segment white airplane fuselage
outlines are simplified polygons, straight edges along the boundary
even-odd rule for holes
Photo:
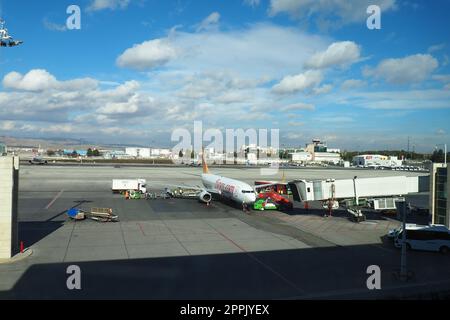
[[[205,188],[210,190],[214,190],[218,193],[223,197],[227,199],[235,201],[241,204],[243,203],[252,204],[256,201],[256,195],[253,188],[248,184],[244,182],[237,180],[229,178],[208,173],[203,173],[201,179],[202,177],[202,182]]]

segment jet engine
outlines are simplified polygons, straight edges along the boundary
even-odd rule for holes
[[[211,194],[206,191],[202,191],[199,195],[199,201],[206,203],[209,203],[212,199],[212,198]]]

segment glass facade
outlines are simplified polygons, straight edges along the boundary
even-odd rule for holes
[[[447,218],[447,203],[448,199],[447,198],[448,194],[447,189],[448,191],[447,178],[447,172],[448,172],[447,168],[437,168],[436,174],[435,185],[435,223],[440,224],[446,224]]]
[[[316,145],[314,148],[314,152],[327,152],[327,146],[321,145]]]

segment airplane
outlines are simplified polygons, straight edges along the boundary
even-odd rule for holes
[[[239,180],[229,178],[209,173],[209,169],[204,157],[204,151],[202,154],[202,160],[203,172],[200,176],[204,187],[177,186],[177,188],[182,189],[192,190],[196,192],[196,195],[200,201],[209,205],[212,200],[212,195],[217,195],[225,199],[233,201],[243,205],[252,205],[256,200],[256,193],[254,188],[248,184]],[[169,190],[169,194],[174,193]]]
[[[0,47],[12,47],[20,45],[24,42],[23,41],[15,40],[14,40],[12,36],[9,35],[8,30],[5,26],[5,21],[1,19],[0,20]]]

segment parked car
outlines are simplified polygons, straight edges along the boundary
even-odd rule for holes
[[[29,163],[33,165],[44,165],[48,163],[47,161],[40,158],[34,158],[31,160],[29,160]]]

